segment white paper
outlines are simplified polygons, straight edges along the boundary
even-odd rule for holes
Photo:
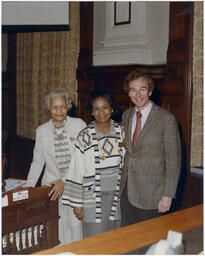
[[[12,197],[13,195],[13,201],[17,201],[29,198],[29,195],[28,190],[19,190],[21,191],[13,192]]]
[[[7,195],[3,197],[2,200],[2,207],[8,206],[8,196]]]

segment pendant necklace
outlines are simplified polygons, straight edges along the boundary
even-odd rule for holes
[[[105,160],[106,159],[105,152],[104,154],[103,149],[99,140],[98,141],[98,146],[100,158],[101,160]],[[96,129],[102,133],[105,133],[103,131],[98,129],[96,123],[94,124]],[[107,143],[106,142],[107,138],[105,135],[106,139],[104,144],[106,144],[104,146],[106,151],[106,149]],[[111,122],[109,122],[109,129],[107,129],[106,131],[107,133],[107,130],[111,131],[110,130]]]
[[[105,155],[101,146],[100,140],[99,142],[98,140],[98,145],[99,151],[100,155],[99,153],[101,160],[105,160]]]

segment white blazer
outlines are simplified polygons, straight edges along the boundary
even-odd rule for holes
[[[61,173],[57,162],[55,157],[54,138],[54,125],[52,119],[37,128],[36,133],[36,138],[34,150],[33,155],[33,160],[31,164],[30,169],[28,174],[26,186],[30,186],[34,187],[35,186],[42,171],[45,164],[45,170],[42,179],[41,185],[48,185],[55,180],[62,179],[64,180],[64,177],[61,177]],[[70,155],[72,155],[74,148],[74,144],[79,132],[86,126],[85,122],[79,118],[74,118],[67,116],[66,123],[65,127],[68,138]],[[66,171],[65,174],[66,176]]]

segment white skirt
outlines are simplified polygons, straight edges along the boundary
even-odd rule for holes
[[[62,204],[62,200],[60,198],[59,203],[59,217],[60,215],[59,224],[59,235],[60,245],[62,245],[76,241],[81,240],[82,238],[82,221],[79,221],[75,216],[73,212],[73,208],[69,206],[65,205]]]

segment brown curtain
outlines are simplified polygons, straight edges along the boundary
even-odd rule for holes
[[[193,48],[193,92],[192,113],[192,127],[191,150],[191,167],[203,166],[203,2],[194,2],[194,25]]]
[[[44,32],[21,33],[17,34],[17,134],[30,138],[35,138],[35,131],[37,127],[49,119],[48,111],[45,107],[44,101],[45,95],[50,88],[63,88],[69,92],[75,104],[77,103],[77,85],[76,76],[77,60],[79,52],[79,31],[80,13],[79,2],[70,2],[70,31]]]

